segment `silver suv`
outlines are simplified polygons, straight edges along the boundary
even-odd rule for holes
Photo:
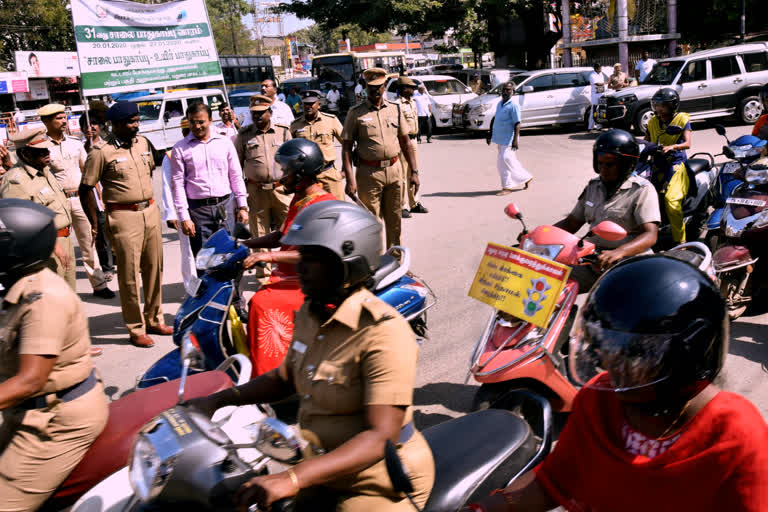
[[[761,42],[702,51],[688,55],[659,61],[641,85],[620,90],[612,94],[607,94],[601,98],[597,113],[597,121],[604,125],[626,128],[633,127],[638,134],[644,134],[649,120],[653,114],[650,103],[651,97],[660,87],[674,87],[681,97],[680,111],[690,114],[692,120],[697,120],[734,115],[745,124],[754,124],[762,113],[759,91],[763,84],[768,83],[768,43]]]

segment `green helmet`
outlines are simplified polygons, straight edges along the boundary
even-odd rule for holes
[[[316,203],[305,208],[297,215],[288,232],[281,240],[283,244],[297,246],[319,246],[327,249],[339,257],[344,268],[344,284],[349,287],[362,283],[371,276],[380,265],[380,259],[383,252],[382,229],[380,222],[367,210],[354,204],[342,201],[330,200]]]

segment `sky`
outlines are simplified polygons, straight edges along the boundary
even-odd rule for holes
[[[295,16],[290,14],[285,14],[283,17],[283,30],[285,35],[295,31],[309,26],[315,23],[310,19],[299,19]],[[270,36],[275,36],[279,35],[279,25],[276,23],[268,23],[263,25],[262,29],[263,31],[263,35]],[[252,27],[251,20],[247,19],[246,24]]]

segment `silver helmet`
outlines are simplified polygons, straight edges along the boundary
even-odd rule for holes
[[[318,246],[328,249],[339,257],[344,267],[344,285],[349,286],[360,284],[370,277],[380,265],[380,258],[383,252],[382,227],[378,220],[364,208],[348,202],[332,200],[333,201],[322,201],[304,208],[296,217],[288,232],[281,240],[282,244],[298,246]]]

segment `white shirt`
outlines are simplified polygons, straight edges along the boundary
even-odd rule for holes
[[[418,117],[428,117],[430,114],[430,100],[428,95],[416,91],[413,96],[413,100],[416,104],[417,108],[417,113]]]
[[[225,125],[223,121],[220,121],[214,124],[214,129],[220,134],[226,137],[228,137],[234,142],[235,139],[238,133],[238,131],[233,122],[230,126]]]
[[[163,222],[166,222],[170,220],[177,220],[177,214],[174,205],[171,187],[171,163],[169,157],[165,156],[162,162],[161,170],[162,172],[162,189],[163,211]]]
[[[639,71],[639,81],[642,83],[651,71],[652,71],[653,67],[657,62],[653,59],[650,58],[645,61],[641,59],[637,64],[635,70]]]
[[[328,103],[328,110],[338,110],[338,103],[340,99],[341,95],[338,91],[331,90],[326,94],[326,98]]]
[[[590,74],[591,98],[591,104],[598,104],[599,99],[604,93],[607,85],[608,79],[605,74],[601,72],[599,73],[594,71]]]
[[[277,99],[284,102],[286,98],[286,97],[284,93],[280,93],[277,95]]]
[[[281,101],[277,100],[271,105],[272,113],[271,121],[273,125],[278,124],[289,127],[295,118],[291,107]]]
[[[361,96],[363,91],[363,87],[362,85],[358,83],[355,87],[354,92],[357,98]]]
[[[21,123],[25,121],[25,115],[23,112],[19,111],[14,114],[14,122],[17,124]]]

